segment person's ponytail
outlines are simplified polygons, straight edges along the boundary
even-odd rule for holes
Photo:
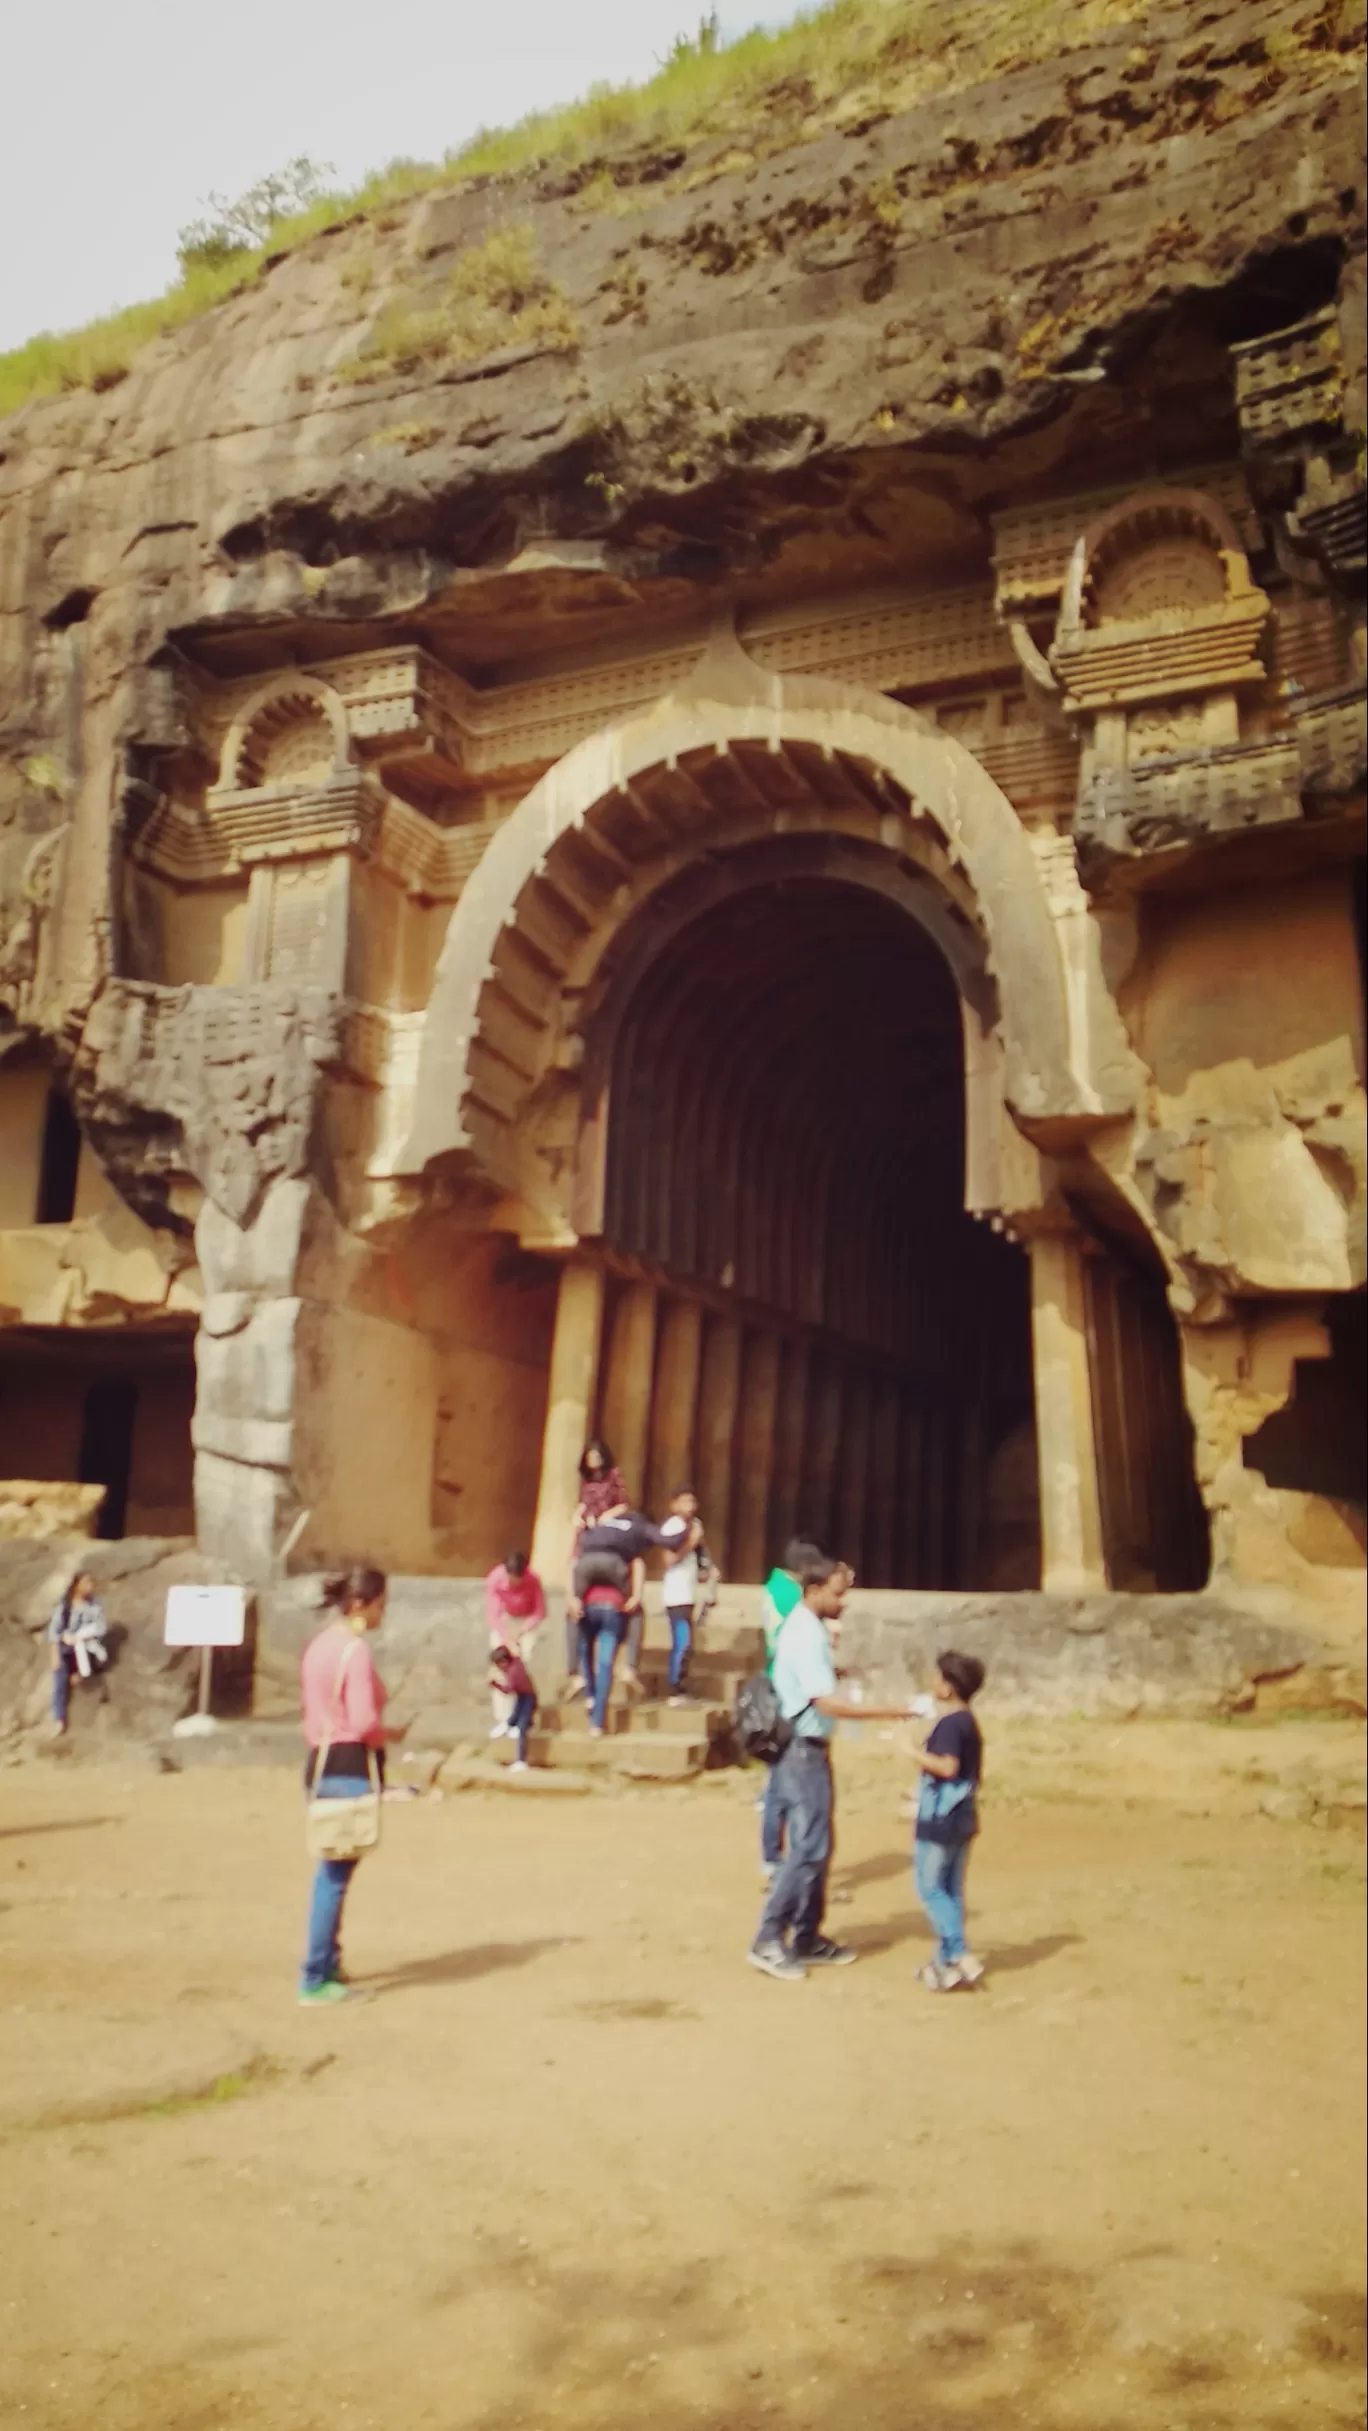
[[[345,1614],[349,1611],[375,1602],[385,1594],[387,1585],[386,1574],[371,1565],[355,1564],[324,1580],[321,1591],[321,1601],[324,1607]]]

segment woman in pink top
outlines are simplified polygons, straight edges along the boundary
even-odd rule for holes
[[[328,1799],[361,1796],[370,1786],[372,1764],[383,1778],[385,1746],[403,1736],[383,1723],[386,1692],[364,1639],[382,1623],[386,1598],[386,1575],[370,1566],[358,1565],[325,1583],[322,1599],[333,1615],[306,1647],[301,1668],[304,1733],[309,1749],[304,1780],[315,1796]],[[328,2005],[348,1996],[339,1942],[343,1902],[358,1860],[324,1859],[319,1863],[313,1887],[300,1992],[301,2006]],[[322,1772],[318,1773],[319,1753],[327,1743]]]
[[[530,1659],[536,1632],[546,1613],[545,1594],[538,1574],[530,1568],[527,1553],[516,1549],[488,1573],[485,1580],[486,1614],[492,1657],[501,1646],[525,1665]],[[510,1734],[512,1723],[512,1697],[491,1681],[492,1726],[489,1737],[496,1740]]]

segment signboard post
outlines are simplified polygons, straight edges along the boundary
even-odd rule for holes
[[[168,1589],[163,1640],[169,1646],[200,1647],[201,1660],[197,1711],[173,1724],[173,1735],[187,1736],[211,1734],[217,1726],[210,1712],[213,1648],[242,1646],[246,1633],[246,1590],[236,1585],[177,1584]]]

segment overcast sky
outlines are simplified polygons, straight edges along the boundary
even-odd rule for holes
[[[507,125],[537,108],[574,98],[595,81],[640,81],[704,12],[698,0],[218,0],[56,0],[25,6],[0,4],[0,44],[8,102],[0,161],[0,351],[42,330],[61,330],[160,291],[175,277],[175,236],[213,189],[231,197],[299,152],[335,165],[338,184],[350,185],[398,155],[434,160],[482,126]],[[782,23],[797,13],[796,0],[732,0],[718,9],[725,33]]]

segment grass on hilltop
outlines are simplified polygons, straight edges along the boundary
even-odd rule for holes
[[[276,222],[263,244],[214,261],[189,259],[169,292],[63,335],[42,334],[0,359],[0,418],[36,397],[114,386],[148,343],[183,326],[252,284],[271,261],[345,219],[382,215],[425,193],[542,170],[590,168],[607,196],[632,186],[630,154],[707,142],[724,145],[719,170],[814,135],[833,118],[883,115],[932,92],[958,90],[987,75],[1078,46],[1113,24],[1144,19],[1138,0],[963,0],[834,0],[778,32],[754,31],[725,46],[712,39],[681,40],[658,73],[641,86],[597,87],[576,103],[530,116],[504,132],[483,132],[436,164],[398,159],[350,193],[324,193],[305,210]]]

